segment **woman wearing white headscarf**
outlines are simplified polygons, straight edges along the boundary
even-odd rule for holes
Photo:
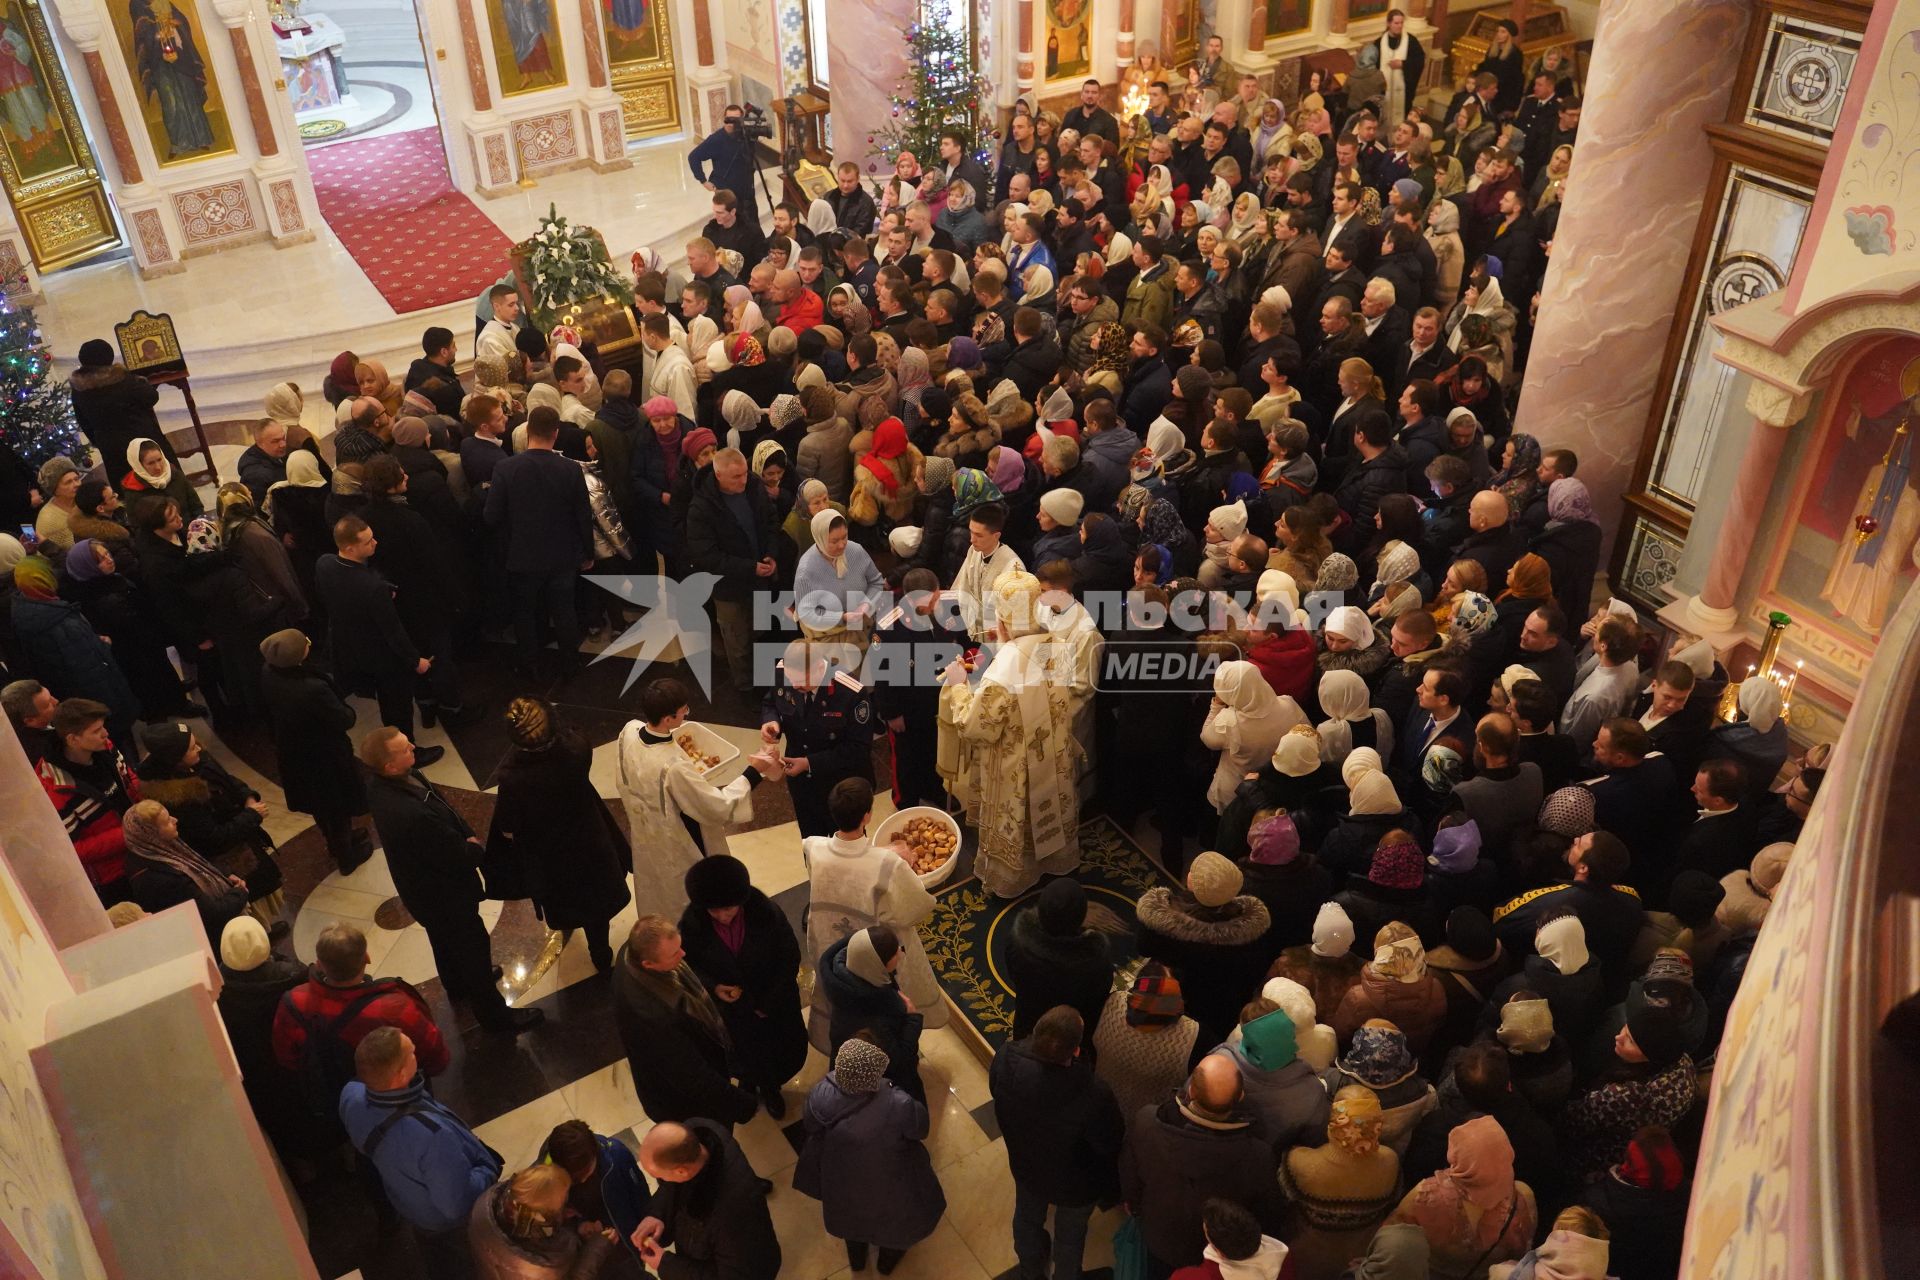
[[[1433,251],[1436,264],[1435,297],[1444,315],[1458,299],[1465,261],[1458,206],[1446,199],[1435,199],[1428,209],[1426,238]]]
[[[1702,759],[1729,758],[1738,761],[1745,768],[1749,799],[1756,803],[1764,797],[1789,754],[1788,728],[1781,716],[1784,704],[1780,688],[1771,677],[1752,675],[1738,684],[1737,705],[1744,719],[1738,723],[1717,725],[1709,735]]]
[[[832,205],[824,198],[815,198],[808,207],[806,218],[807,227],[816,237],[835,232],[838,228],[837,216]]]
[[[805,636],[810,640],[864,643],[874,604],[886,591],[885,582],[865,549],[850,540],[847,517],[829,509],[813,515],[808,524],[814,543],[800,558],[795,576],[794,597],[796,617]]]
[[[562,415],[564,407],[563,395],[554,384],[542,382],[537,382],[528,387],[526,402],[530,414],[532,410],[542,407],[551,408],[556,415]],[[527,448],[527,424],[523,422],[513,428],[511,433],[512,451],[515,455],[522,452]]]
[[[1319,704],[1329,718],[1317,726],[1323,758],[1336,765],[1344,763],[1351,752],[1361,748],[1370,748],[1379,753],[1375,760],[1390,756],[1393,748],[1393,729],[1390,718],[1383,709],[1371,707],[1366,681],[1355,672],[1348,670],[1327,671],[1321,678],[1318,689]]]
[[[1244,660],[1224,662],[1214,673],[1214,695],[1200,733],[1202,744],[1219,753],[1217,766],[1206,796],[1217,812],[1223,812],[1234,797],[1241,780],[1268,762],[1285,733],[1296,724],[1306,724],[1306,718],[1292,698],[1276,695],[1257,667]]]

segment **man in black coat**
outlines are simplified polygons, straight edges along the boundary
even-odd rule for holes
[[[262,688],[287,808],[313,816],[340,871],[348,875],[372,855],[371,838],[353,819],[369,812],[362,775],[355,761],[349,733],[357,717],[326,673],[306,662],[311,643],[301,631],[289,628],[269,635],[260,645],[264,661]]]
[[[370,564],[379,544],[366,520],[350,514],[337,521],[332,528],[337,554],[320,557],[315,568],[315,585],[328,617],[330,654],[334,671],[349,691],[376,697],[383,723],[410,736],[413,728],[414,677],[428,674],[434,659],[421,654],[402,622],[395,603],[395,588]],[[421,768],[443,757],[445,747],[430,746],[417,751]]]
[[[755,1173],[746,1155],[722,1126],[705,1119],[655,1124],[642,1142],[638,1162],[657,1185],[649,1213],[634,1234],[644,1264],[662,1280],[773,1280],[780,1268],[783,1254],[765,1201],[769,1184]]]
[[[637,1096],[649,1117],[664,1121],[706,1117],[728,1126],[749,1121],[759,1106],[753,1090],[735,1085],[731,1041],[718,1007],[687,960],[679,929],[666,916],[644,915],[635,922],[616,959],[613,995],[617,1030],[630,1064]]]
[[[1746,802],[1749,793],[1746,770],[1737,760],[1718,758],[1702,762],[1694,776],[1691,793],[1699,808],[1699,816],[1681,839],[1674,860],[1673,872],[1694,869],[1705,873],[1716,880],[1748,866],[1756,845],[1755,805]],[[1653,898],[1658,903],[1665,903],[1665,884]]]
[[[1410,333],[1406,341],[1394,351],[1392,363],[1382,375],[1387,381],[1389,388],[1402,388],[1416,378],[1434,380],[1458,362],[1458,357],[1441,338],[1442,317],[1436,308],[1423,306],[1414,311],[1410,320]]]
[[[410,479],[394,456],[381,454],[365,463],[364,485],[370,499],[359,514],[371,530],[378,549],[372,567],[393,586],[395,608],[414,646],[432,660],[424,679],[415,685],[422,718],[430,729],[441,716],[451,725],[472,723],[480,708],[464,706],[452,654],[452,625],[461,609],[460,584],[465,581],[465,570],[438,529],[426,516],[405,502]]]
[[[500,461],[494,470],[483,507],[486,523],[502,531],[506,545],[506,567],[513,598],[517,669],[530,674],[540,650],[542,615],[550,621],[564,670],[571,672],[580,666],[580,632],[574,597],[579,572],[593,563],[592,516],[584,474],[579,465],[555,451],[560,419],[549,407],[536,407],[527,419],[527,448]]]
[[[1102,86],[1099,80],[1090,78],[1083,82],[1079,94],[1079,103],[1062,115],[1060,127],[1062,131],[1070,129],[1081,136],[1098,135],[1117,148],[1120,141],[1118,124],[1114,116],[1101,105]]]
[[[1507,576],[1513,565],[1527,551],[1525,539],[1511,522],[1509,505],[1503,495],[1493,490],[1482,490],[1474,495],[1469,504],[1469,523],[1473,533],[1459,545],[1455,558],[1474,560],[1486,571],[1488,596],[1496,598],[1507,588]]]
[[[1619,878],[1635,885],[1658,883],[1671,876],[1676,824],[1684,824],[1693,808],[1689,794],[1676,776],[1671,760],[1652,751],[1650,737],[1637,721],[1621,718],[1604,722],[1596,734],[1591,754],[1606,776],[1587,783],[1595,798],[1596,826],[1619,837],[1632,856],[1632,873]]]
[[[1166,1275],[1187,1260],[1199,1257],[1207,1244],[1201,1226],[1202,1207],[1209,1198],[1229,1199],[1254,1213],[1266,1234],[1279,1235],[1287,1209],[1277,1181],[1277,1156],[1267,1139],[1257,1132],[1253,1116],[1245,1106],[1240,1072],[1229,1054],[1212,1053],[1201,1060],[1178,1095],[1141,1109],[1130,1128],[1120,1160],[1122,1199],[1139,1222],[1151,1273]]]
[[[1096,1026],[1112,985],[1114,966],[1102,932],[1086,927],[1087,895],[1078,882],[1064,876],[1048,883],[1032,908],[1015,916],[1007,959],[1009,978],[1016,991],[1013,1036],[1021,1039],[1032,1033],[1043,1014],[1057,1006],[1069,1006],[1078,1012],[1088,1036]]]
[[[417,754],[407,735],[385,725],[370,732],[359,744],[359,759],[373,773],[367,789],[369,804],[394,883],[405,909],[425,928],[440,979],[450,998],[467,1003],[485,1029],[515,1035],[545,1021],[542,1010],[508,1008],[496,985],[487,929],[478,912],[482,888],[476,865],[484,847],[464,819],[417,770]]]
[[[1248,331],[1237,372],[1237,385],[1251,392],[1265,385],[1261,367],[1271,358],[1277,372],[1291,379],[1299,375],[1302,360],[1300,344],[1285,333],[1286,312],[1277,306],[1262,303],[1253,307],[1248,319]]]
[[[1038,310],[1021,306],[1014,314],[1013,333],[1015,344],[1002,369],[1002,376],[1011,381],[1018,387],[1023,401],[1031,403],[1052,380],[1063,362],[1064,354],[1059,344],[1044,332],[1043,317]]]
[[[712,193],[712,217],[700,233],[719,250],[733,250],[741,255],[742,261],[739,276],[743,280],[767,254],[767,242],[759,223],[751,192],[743,194],[720,188]]]
[[[1021,1275],[1045,1275],[1050,1257],[1063,1274],[1079,1275],[1088,1221],[1096,1203],[1110,1201],[1119,1191],[1117,1161],[1125,1136],[1124,1121],[1110,1085],[1098,1077],[1082,1053],[1086,1027],[1076,1010],[1063,1005],[1046,1010],[1031,1033],[997,1052],[988,1075],[996,1118],[1006,1141],[1008,1162],[1016,1193],[1012,1230]],[[1049,1241],[1045,1223],[1051,1205],[1055,1233]]]
[[[1120,412],[1128,427],[1143,438],[1148,428],[1160,414],[1171,396],[1172,374],[1161,354],[1167,336],[1160,327],[1149,321],[1141,323],[1133,335],[1130,348],[1133,364],[1124,382],[1120,403]]]
[[[1615,983],[1627,980],[1626,958],[1646,919],[1639,897],[1624,883],[1630,856],[1620,840],[1604,830],[1577,837],[1565,856],[1575,878],[1570,882],[1531,889],[1494,910],[1492,918],[1497,938],[1517,961],[1533,953],[1535,935],[1541,923],[1570,912],[1580,918],[1591,953],[1601,961],[1605,975]]]
[[[1652,683],[1636,702],[1633,713],[1650,735],[1654,748],[1673,761],[1676,769],[1684,773],[1692,771],[1703,752],[1712,726],[1715,700],[1695,696],[1700,683],[1691,667],[1683,661],[1669,659],[1657,669]]]
[[[452,332],[444,327],[434,326],[426,330],[422,339],[423,356],[412,361],[403,383],[405,391],[419,391],[433,402],[435,412],[451,418],[458,418],[465,393],[455,368],[455,345]]]
[[[754,687],[752,657],[752,592],[774,589],[775,557],[775,519],[764,485],[748,483],[747,461],[739,450],[723,449],[714,454],[711,467],[695,480],[686,518],[684,557],[691,570],[717,575],[712,594],[717,625],[727,658],[731,682],[738,693],[751,693]]]
[[[1347,549],[1357,548],[1373,537],[1375,532],[1374,519],[1383,496],[1406,492],[1408,454],[1393,438],[1393,426],[1383,412],[1371,411],[1359,419],[1352,435],[1352,443],[1359,460],[1341,479],[1334,496],[1341,510],[1347,514],[1351,522],[1346,531]]]
[[[269,420],[256,429],[253,443],[240,456],[236,463],[239,477],[251,495],[256,509],[261,509],[268,489],[273,485],[286,480],[286,461],[288,450],[287,430],[284,424]]]

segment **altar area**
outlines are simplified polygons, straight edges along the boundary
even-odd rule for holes
[[[397,314],[325,223],[312,241],[280,248],[265,240],[223,251],[217,263],[199,264],[219,274],[213,288],[201,270],[144,280],[129,260],[100,262],[63,272],[37,312],[54,355],[65,366],[85,339],[106,335],[136,307],[171,314],[192,364],[195,395],[205,420],[259,419],[261,399],[269,387],[282,380],[296,382],[314,402],[327,364],[344,349],[382,361],[397,378],[419,354],[422,331],[437,324],[453,331],[463,367],[471,359],[476,295],[423,311]],[[643,244],[655,249],[671,264],[684,260],[684,245],[711,217],[710,194],[692,180],[681,141],[636,147],[631,169],[608,175],[581,168],[540,178],[538,185],[477,204],[511,243],[528,237],[552,204],[574,221],[599,229],[617,263]],[[178,397],[165,396],[158,407],[168,429],[187,425]],[[509,268],[503,250],[496,278]]]

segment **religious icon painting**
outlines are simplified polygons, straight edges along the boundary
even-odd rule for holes
[[[216,75],[208,60],[204,26],[187,0],[115,0],[108,5],[136,91],[136,105],[160,165],[174,165],[234,152],[234,139]]]
[[[1312,0],[1268,0],[1267,13],[1267,34],[1270,38],[1298,33],[1309,29],[1312,24]]]
[[[55,107],[55,96],[45,64],[33,40],[27,17],[16,1],[0,11],[0,133],[15,173],[23,184],[77,164],[73,140]]]
[[[120,244],[101,176],[56,53],[45,14],[36,0],[0,0],[0,183],[22,229],[31,258],[42,270],[78,261]],[[0,285],[15,287],[19,280],[9,278]]]
[[[621,99],[624,137],[630,140],[677,130],[680,95],[675,72],[667,5],[660,0],[600,0],[606,35],[606,54],[612,87]]]
[[[1091,73],[1091,53],[1093,0],[1045,0],[1047,26],[1045,79],[1083,79]]]
[[[606,29],[610,67],[615,68],[627,63],[653,61],[661,57],[661,46],[652,18],[658,0],[603,0],[603,10]]]
[[[566,84],[566,73],[554,0],[489,0],[488,8],[496,66],[503,96],[516,96]]]

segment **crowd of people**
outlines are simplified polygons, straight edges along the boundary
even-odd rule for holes
[[[763,1109],[778,1119],[811,1042],[832,1068],[807,1094],[796,1190],[816,1198],[854,1268],[890,1272],[943,1214],[917,1046],[948,1015],[918,933],[934,899],[897,849],[872,842],[876,747],[885,744],[894,804],[950,806],[974,829],[974,871],[992,895],[1038,895],[1009,940],[1017,1012],[990,1079],[1017,1196],[1010,1229],[1022,1276],[1076,1280],[1094,1210],[1125,1205],[1115,1255],[1150,1277],[1670,1277],[1677,1263],[1704,1087],[1725,1014],[1822,773],[1820,755],[1791,761],[1777,685],[1729,677],[1704,643],[1663,649],[1628,604],[1593,605],[1603,533],[1573,451],[1510,429],[1581,110],[1571,68],[1523,65],[1510,22],[1437,121],[1423,112],[1420,49],[1397,10],[1350,78],[1312,76],[1292,110],[1223,61],[1218,39],[1178,78],[1146,56],[1127,75],[1150,105],[1122,122],[1095,80],[1062,115],[1021,102],[989,164],[958,129],[869,189],[853,163],[805,210],[721,187],[679,274],[650,249],[633,255],[639,362],[615,368],[574,330],[533,326],[511,281],[477,300],[472,375],[456,372],[456,335],[433,327],[404,377],[345,351],[319,381],[336,427],[310,434],[298,386],[274,386],[252,443],[209,504],[181,473],[147,393],[99,341],[81,348],[74,408],[103,465],[52,459],[16,498],[34,539],[3,537],[5,708],[90,881],[118,919],[193,902],[223,963],[222,1009],[262,1128],[295,1161],[351,1144],[437,1276],[578,1277],[644,1266],[668,1280],[771,1280],[781,1261],[760,1178],[730,1131]],[[616,1022],[651,1129],[636,1152],[571,1120],[516,1174],[430,1091],[449,1050],[417,990],[370,974],[365,937],[343,924],[322,933],[312,967],[290,960],[265,801],[211,757],[187,719],[265,728],[288,806],[313,818],[343,872],[381,848],[451,997],[504,1036],[542,1021],[500,997],[479,901],[524,896],[612,974]],[[419,771],[439,756],[414,730],[490,714],[461,687],[474,636],[511,633],[516,674],[568,677],[629,612],[583,573],[709,575],[724,675],[761,724],[763,748],[724,786],[692,767],[677,738],[694,698],[678,678],[651,678],[617,744],[624,832],[591,785],[589,742],[538,698],[502,707],[513,743],[485,833]],[[1123,970],[1074,877],[1081,816],[1145,830],[1170,883],[1143,894]],[[812,912],[799,935],[725,844],[768,781],[788,788],[804,845]],[[1201,682],[1172,688],[1105,663],[1126,647],[1196,658]],[[376,700],[382,726],[353,742],[353,694]],[[1011,674],[1049,649],[1065,653],[1044,686]],[[753,604],[783,590],[796,602],[776,627]],[[640,918],[616,949],[609,922],[631,902]],[[906,662],[882,681],[862,661],[882,650]]]

